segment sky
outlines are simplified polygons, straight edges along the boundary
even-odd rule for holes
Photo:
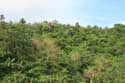
[[[6,18],[7,21],[13,20],[11,21],[17,21],[21,18],[25,18],[28,22],[40,22],[46,20],[48,21],[57,20],[61,23],[65,23],[74,24],[77,22],[79,22],[79,24],[84,26],[88,25],[92,25],[105,26],[111,26],[116,23],[125,23],[125,10],[124,12],[125,4],[125,0],[0,0],[0,14],[4,14]]]

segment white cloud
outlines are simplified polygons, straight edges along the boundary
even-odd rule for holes
[[[74,1],[73,3],[72,0],[31,0],[30,2],[30,6],[28,10],[28,11],[33,13],[34,10],[34,13],[41,14],[49,14],[50,15],[54,13],[55,14],[59,13],[63,13],[67,12],[67,10],[71,9],[73,6]]]
[[[30,0],[0,0],[0,15],[1,13],[4,14],[7,18],[11,18],[8,20],[12,20],[16,18],[20,18],[20,17],[25,15],[25,13],[30,6]]]
[[[23,9],[29,6],[30,0],[0,0],[0,8],[3,9],[9,9],[7,10],[11,9],[10,10],[18,9],[20,9],[18,10]]]
[[[70,5],[72,4],[72,0],[31,0],[32,6],[36,6],[44,9],[54,8],[58,9],[56,8],[65,8]]]
[[[16,11],[20,11],[18,12],[23,11],[21,12],[25,13],[30,10],[30,11],[35,12],[35,10],[38,10],[44,12],[48,12],[53,10],[54,11],[58,11],[65,10],[72,6],[73,1],[71,0],[0,0],[0,10],[7,11],[5,12]]]
[[[70,15],[74,7],[77,3],[76,4],[77,0],[0,0],[0,14],[3,13],[1,14],[5,14],[5,17],[6,15],[9,19],[13,20],[11,19],[16,19],[16,20],[22,17],[30,18],[31,19],[35,17],[43,17],[52,18],[52,17],[56,19],[56,17],[65,17],[65,13],[66,15],[69,11],[70,12],[69,16]]]

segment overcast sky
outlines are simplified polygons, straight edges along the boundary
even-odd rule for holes
[[[6,18],[7,21],[11,20],[13,21],[17,21],[21,18],[23,17],[24,18],[29,22],[37,22],[45,20],[52,21],[50,20],[55,20],[55,19],[62,23],[66,23],[75,24],[73,23],[78,22],[82,25],[93,25],[106,26],[110,26],[116,23],[125,23],[125,10],[124,12],[125,4],[125,0],[0,0],[0,14],[4,14]]]

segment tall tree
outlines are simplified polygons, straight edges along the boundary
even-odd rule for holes
[[[5,19],[4,15],[2,13],[0,16],[0,21],[4,21]]]
[[[80,27],[80,25],[77,21],[75,24],[75,27]]]
[[[21,18],[20,21],[20,23],[25,24],[26,22],[27,21],[23,18]]]

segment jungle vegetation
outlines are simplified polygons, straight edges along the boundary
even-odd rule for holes
[[[74,25],[66,24],[62,24],[55,20],[51,22],[45,21],[33,23],[27,23],[25,19],[23,18],[18,22],[6,22],[5,19],[4,15],[0,15],[0,83],[125,83],[125,25],[123,24],[116,24],[112,27],[103,27],[93,26],[89,25],[85,27],[80,25],[81,24],[77,23]]]

